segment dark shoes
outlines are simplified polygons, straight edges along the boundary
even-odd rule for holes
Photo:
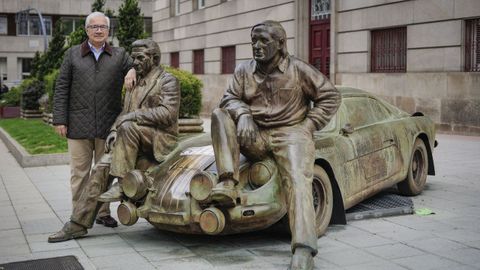
[[[121,201],[123,195],[123,191],[120,185],[116,181],[110,188],[110,189],[105,192],[98,197],[97,200],[101,202],[110,202]]]
[[[87,229],[82,226],[70,221],[66,223],[65,223],[64,227],[58,232],[48,237],[48,242],[51,243],[67,241],[73,239],[81,237],[87,234]]]
[[[118,224],[116,220],[112,217],[110,215],[106,215],[108,216],[100,217],[96,218],[95,222],[97,223],[95,224],[101,224],[105,226],[105,227],[109,227],[113,228],[118,226]]]
[[[288,269],[289,270],[312,270],[314,265],[313,258],[311,251],[309,248],[301,247],[297,247],[294,254],[292,257],[291,263]]]
[[[225,179],[219,183],[212,189],[211,196],[212,200],[224,205],[233,206],[237,205],[236,204],[236,200],[238,196],[237,191],[235,188],[235,181],[230,179]]]

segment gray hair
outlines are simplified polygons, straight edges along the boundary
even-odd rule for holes
[[[96,11],[97,12],[93,12],[86,17],[85,23],[85,27],[87,27],[89,25],[90,21],[93,17],[97,17],[101,16],[105,18],[107,22],[107,25],[110,29],[110,21],[109,17],[107,17],[104,13]]]

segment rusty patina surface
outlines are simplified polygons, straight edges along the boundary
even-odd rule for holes
[[[423,187],[426,174],[434,174],[432,154],[435,142],[435,132],[434,123],[427,117],[420,114],[412,116],[366,92],[350,88],[338,87],[342,95],[342,105],[333,119],[325,129],[314,134],[315,145],[316,171],[324,171],[331,187],[322,185],[320,179],[326,176],[317,172],[314,181],[314,201],[317,217],[329,220],[317,220],[317,227],[325,226],[316,231],[321,235],[326,229],[325,223],[344,221],[344,210],[390,186],[413,179],[419,183],[420,192]],[[167,158],[164,164],[151,167],[142,174],[151,179],[148,193],[144,198],[134,201],[130,198],[126,199],[136,205],[135,214],[146,219],[157,228],[186,233],[205,234],[230,234],[263,229],[276,223],[286,214],[286,204],[277,170],[273,162],[266,161],[252,164],[242,157],[238,189],[240,193],[240,202],[235,206],[227,209],[220,215],[206,221],[221,224],[223,219],[224,226],[222,230],[204,231],[200,222],[202,214],[217,203],[204,198],[200,202],[192,197],[191,182],[195,175],[207,174],[202,181],[215,181],[217,173],[209,134],[202,134],[181,139],[179,145]],[[415,190],[402,188],[403,192],[409,195],[416,195]],[[371,111],[365,112],[365,104],[369,104]],[[359,116],[360,111],[369,114],[368,117]],[[333,198],[322,199],[322,194]],[[418,146],[419,139],[425,147]]]

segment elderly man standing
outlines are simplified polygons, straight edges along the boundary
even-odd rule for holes
[[[85,26],[88,39],[80,45],[75,46],[66,51],[56,84],[54,99],[53,116],[53,122],[57,133],[68,138],[68,146],[71,158],[71,181],[72,203],[75,208],[81,192],[89,179],[93,160],[97,162],[104,152],[105,139],[108,135],[109,129],[114,122],[121,110],[121,95],[124,76],[127,87],[131,87],[137,78],[132,65],[132,61],[124,49],[110,46],[107,41],[109,32],[110,19],[101,12],[94,12],[86,17]],[[117,227],[117,221],[110,216],[109,204],[104,204],[100,209],[96,222],[108,227]]]
[[[261,160],[268,156],[272,156],[276,163],[285,189],[289,220],[292,237],[292,249],[293,255],[289,269],[313,269],[313,257],[317,252],[317,236],[315,230],[315,214],[313,205],[312,190],[314,163],[314,152],[313,131],[322,129],[336,112],[341,100],[339,93],[326,77],[313,67],[302,61],[288,54],[286,46],[286,33],[281,25],[274,21],[265,21],[254,26],[251,31],[253,59],[237,66],[232,79],[221,101],[220,107],[212,113],[212,139],[220,183],[212,191],[212,199],[225,204],[231,205],[236,203],[237,193],[235,187],[239,178],[239,160],[240,152],[252,161]]]
[[[178,133],[178,115],[180,103],[180,90],[178,80],[160,67],[160,50],[157,44],[151,40],[137,40],[132,45],[132,57],[134,61],[134,67],[138,76],[138,82],[132,92],[127,92],[123,110],[116,120],[112,127],[106,143],[107,152],[95,166],[91,177],[73,210],[71,218],[60,231],[48,238],[48,242],[58,242],[70,240],[87,234],[87,229],[92,227],[94,218],[99,205],[97,201],[99,198],[105,201],[119,200],[122,195],[115,184],[110,191],[100,196],[108,187],[113,177],[118,177],[119,181],[130,171],[135,168],[138,156],[143,156],[159,162],[163,161],[165,157],[176,145]]]

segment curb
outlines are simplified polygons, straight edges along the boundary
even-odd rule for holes
[[[4,142],[6,146],[15,158],[21,167],[34,167],[56,165],[62,165],[69,164],[70,160],[70,157],[68,153],[58,154],[47,154],[31,155],[15,140],[4,130],[0,127],[0,139]]]

